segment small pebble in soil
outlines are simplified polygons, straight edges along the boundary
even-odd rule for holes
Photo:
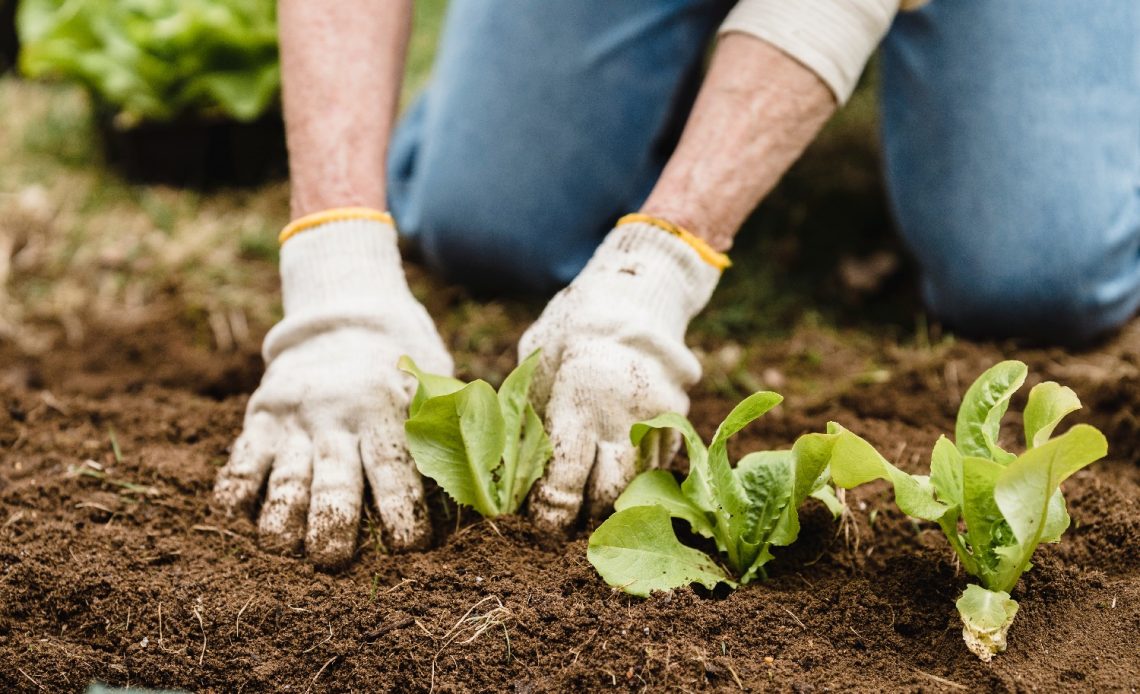
[[[769,367],[764,370],[761,375],[761,379],[765,386],[775,389],[781,389],[786,383],[786,378],[779,370]]]

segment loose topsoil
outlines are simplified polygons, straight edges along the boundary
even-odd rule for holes
[[[1080,416],[1107,433],[1111,455],[1065,484],[1074,526],[1059,545],[1045,547],[1014,593],[1021,606],[1006,653],[985,665],[965,649],[953,603],[967,580],[937,529],[901,517],[882,483],[849,494],[852,517],[840,526],[812,501],[804,507],[800,543],[777,553],[769,580],[730,593],[683,590],[641,601],[606,587],[585,559],[586,530],[560,541],[537,537],[526,518],[486,522],[460,515],[435,492],[436,548],[420,554],[388,555],[363,523],[357,560],[344,574],[323,574],[302,560],[259,550],[252,520],[228,519],[209,503],[213,479],[241,425],[246,394],[259,380],[260,361],[252,350],[218,357],[170,315],[139,325],[106,325],[80,345],[32,358],[0,344],[0,687],[5,691],[80,691],[92,682],[201,691],[490,691],[676,690],[1133,691],[1140,682],[1140,333],[1136,326],[1097,349],[1076,354],[962,342],[925,350],[854,341],[810,329],[761,349],[751,371],[780,368],[789,401],[738,437],[733,452],[790,445],[795,436],[835,420],[863,434],[906,470],[925,469],[929,449],[940,432],[950,432],[960,393],[982,369],[1005,355],[1030,362],[1032,382],[1050,377],[1073,386],[1086,404]],[[696,391],[691,415],[708,435],[737,397]]]

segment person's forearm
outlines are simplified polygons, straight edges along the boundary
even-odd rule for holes
[[[740,225],[813,139],[836,108],[835,96],[816,74],[765,41],[745,34],[731,33],[724,36],[713,54],[711,66],[678,146],[641,211],[681,226],[707,241],[715,250],[727,251]]]
[[[389,140],[397,110],[411,20],[412,0],[335,0],[279,0],[279,19],[284,107],[290,163],[292,216],[297,217],[336,207],[357,206],[386,209],[386,159]]]

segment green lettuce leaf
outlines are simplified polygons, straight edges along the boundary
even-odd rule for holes
[[[409,407],[409,415],[414,417],[427,399],[451,394],[463,388],[465,384],[461,380],[448,376],[432,374],[422,371],[411,358],[405,355],[401,357],[397,364],[398,368],[416,378],[418,384]]]
[[[826,483],[831,479],[827,469],[835,454],[835,445],[839,438],[838,434],[826,434],[815,433],[804,435],[797,439],[791,451],[793,486],[791,497],[769,538],[771,545],[786,546],[792,544],[798,537],[799,531],[798,508],[809,495],[815,495],[826,503],[835,517],[842,513],[842,506],[831,491],[830,495],[822,490],[832,490]]]
[[[499,515],[500,509],[496,496],[493,473],[500,463],[505,441],[504,423],[495,390],[484,381],[476,381],[455,392],[426,400],[414,416],[408,419],[405,425],[409,449],[420,472],[433,479],[458,503],[472,507],[483,516],[492,517]]]
[[[1018,610],[1017,602],[1012,600],[1007,592],[987,590],[971,583],[956,603],[963,625],[963,636],[968,648],[983,661],[989,662],[993,656],[1007,649],[1007,632]]]
[[[729,566],[738,571],[746,571],[752,564],[759,549],[747,537],[749,527],[756,525],[753,510],[764,504],[754,504],[755,500],[749,498],[728,459],[727,444],[730,438],[781,402],[783,397],[775,393],[762,391],[750,395],[733,408],[714,434],[708,450],[709,473],[716,503],[718,519],[717,527],[722,529],[726,539]]]
[[[1073,390],[1050,381],[1041,383],[1031,389],[1023,417],[1027,449],[1044,444],[1051,436],[1056,427],[1065,416],[1081,408],[1080,400]]]
[[[1003,554],[1003,565],[995,586],[990,587],[1008,591],[1012,589],[1023,571],[1028,567],[1032,554],[1041,541],[1059,538],[1058,527],[1061,522],[1056,516],[1054,499],[1062,482],[1078,470],[1107,455],[1107,441],[1100,431],[1088,425],[1078,424],[1064,434],[1026,452],[1001,471],[993,486],[993,499],[1016,539],[1016,549]],[[1067,512],[1063,520],[1067,525]]]
[[[772,533],[784,512],[792,501],[794,492],[794,459],[791,451],[752,452],[739,461],[734,471],[749,501],[741,529],[740,539],[750,544],[758,545]]]
[[[915,518],[935,521],[941,518],[951,507],[936,500],[928,479],[906,473],[888,462],[865,440],[835,423],[829,423],[829,431],[838,435],[832,454],[831,477],[837,486],[849,489],[879,479],[889,481],[894,488],[896,503],[903,512]]]
[[[1019,456],[1002,450],[998,445],[1001,421],[1012,396],[1027,378],[1027,367],[1022,362],[1006,361],[984,372],[965,393],[956,424],[956,446],[941,436],[931,454],[931,478],[904,474],[885,461],[870,445],[834,424],[828,430],[840,435],[831,460],[831,477],[839,486],[850,487],[875,479],[887,479],[894,485],[897,505],[911,517],[937,521],[967,572],[981,580],[982,586],[970,585],[957,604],[963,623],[963,636],[970,649],[985,661],[1005,649],[1007,630],[1017,611],[1017,604],[1009,596],[1023,572],[1031,568],[1031,557],[1040,542],[1057,542],[1071,523],[1060,486],[1071,474],[1107,455],[1107,442],[1101,432],[1088,425],[1078,424],[1059,437],[1052,434],[1064,417],[1081,406],[1074,391],[1049,381],[1032,388],[1023,417],[1027,450]]]
[[[1058,489],[1051,496],[1046,516],[1045,526],[1040,539],[1041,543],[1052,543],[1059,542],[1062,536],[1070,526],[1071,520],[1067,510],[1067,505],[1062,491]]]
[[[417,378],[418,386],[409,408],[409,418],[405,424],[408,447],[420,472],[433,479],[458,503],[472,507],[482,515],[489,517],[517,512],[534,483],[540,478],[553,451],[542,422],[529,400],[529,392],[538,356],[536,352],[523,361],[505,380],[498,393],[485,382],[476,381],[466,385],[457,379],[423,372],[405,355],[398,364],[401,369]]]
[[[798,507],[810,494],[820,499],[837,514],[843,510],[829,485],[828,466],[836,436],[831,434],[811,434],[799,437],[791,450],[749,453],[733,468],[728,458],[727,443],[731,437],[782,401],[776,393],[759,392],[745,399],[724,419],[707,449],[690,423],[682,416],[671,412],[632,426],[630,439],[636,447],[651,433],[667,428],[679,431],[686,443],[690,464],[689,475],[680,485],[670,472],[659,470],[644,472],[635,478],[615,503],[616,517],[640,508],[657,508],[668,518],[684,519],[696,534],[713,539],[731,571],[742,585],[763,574],[763,566],[772,559],[770,546],[791,544],[799,534]],[[617,576],[612,565],[601,572]]]
[[[637,423],[632,426],[630,435],[633,446],[639,447],[646,436],[652,431],[664,429],[674,429],[682,435],[689,461],[689,473],[682,486],[685,495],[702,510],[709,513],[715,513],[717,505],[708,467],[708,450],[690,422],[682,415],[675,413],[665,413],[646,421]]]
[[[619,511],[640,506],[659,506],[667,510],[671,517],[687,521],[694,532],[709,538],[713,537],[713,527],[706,512],[696,505],[689,497],[684,494],[672,472],[665,470],[651,470],[638,475],[628,486],[614,503],[615,510]]]
[[[537,457],[550,447],[549,440],[541,440],[546,436],[540,421],[536,431],[532,425],[528,432],[537,439],[530,441],[527,454],[532,459],[520,461],[520,455],[523,451],[524,442],[523,431],[530,417],[528,396],[531,382],[538,363],[539,352],[535,351],[520,363],[504,380],[497,394],[504,424],[505,444],[502,453],[503,466],[500,475],[500,507],[506,513],[513,513],[517,508],[516,498],[521,502],[516,485],[516,476],[522,463],[524,477],[529,476],[534,470]],[[546,462],[545,458],[536,462],[539,469]]]
[[[936,443],[932,451],[930,480],[935,490],[938,500],[951,507],[961,508],[963,504],[963,458],[956,446],[945,437],[941,436]]]
[[[1070,429],[1067,433],[1025,453],[1002,471],[993,488],[994,499],[1019,542],[1024,544],[1038,542],[1044,529],[1050,499],[1063,481],[1080,469],[1107,455],[1107,441],[1101,432],[1089,425],[1079,424]]]
[[[957,417],[955,443],[963,455],[989,458],[1003,464],[1014,457],[997,446],[1001,420],[1007,410],[1010,399],[1026,380],[1028,369],[1024,363],[1010,360],[1002,362],[987,370],[973,383],[964,396]]]
[[[735,582],[704,553],[681,544],[672,530],[669,511],[659,506],[636,506],[616,512],[596,529],[589,539],[587,554],[588,559],[607,583],[635,596],[648,597],[653,591],[664,591],[696,583],[712,590],[720,581],[735,587]]]
[[[994,485],[1003,468],[1000,464],[986,458],[969,456],[963,458],[963,515],[967,528],[967,536],[973,550],[972,554],[977,563],[976,568],[980,578],[988,585],[992,580],[993,573],[997,568],[998,558],[994,549],[1008,543],[1008,533],[1003,532],[1004,520],[993,498]]]
[[[511,486],[503,486],[504,493],[508,493],[509,497],[503,508],[503,513],[517,513],[522,504],[533,485],[542,475],[548,462],[553,454],[553,448],[542,421],[531,404],[527,402],[521,443]]]

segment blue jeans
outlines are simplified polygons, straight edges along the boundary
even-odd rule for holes
[[[883,141],[889,193],[898,228],[921,267],[923,294],[933,314],[961,331],[1073,342],[1087,340],[1125,322],[1140,306],[1140,4],[1132,0],[1104,0],[1091,9],[1071,0],[936,0],[920,12],[900,16],[886,39],[883,60]],[[707,45],[730,3],[719,0],[613,0],[546,2],[530,0],[452,0],[431,85],[405,117],[393,141],[390,165],[390,204],[402,231],[419,243],[429,264],[455,280],[499,288],[546,292],[571,280],[619,215],[637,209],[658,176],[691,106]]]

